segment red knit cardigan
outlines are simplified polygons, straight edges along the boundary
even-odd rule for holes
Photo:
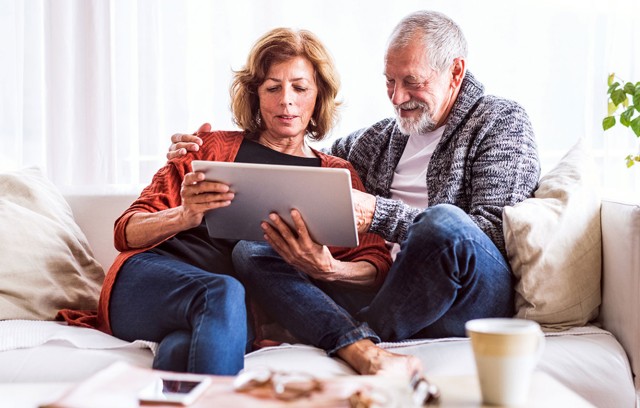
[[[72,325],[95,328],[112,335],[109,317],[109,304],[111,292],[118,273],[125,261],[134,255],[145,251],[153,247],[132,249],[128,247],[125,234],[125,229],[130,217],[139,212],[153,213],[181,205],[180,189],[184,176],[191,171],[191,161],[196,160],[211,160],[233,162],[244,138],[244,133],[236,131],[218,131],[202,136],[203,144],[199,151],[171,160],[155,174],[151,183],[119,218],[115,221],[114,236],[115,247],[120,252],[106,274],[98,303],[98,310],[73,310],[67,309],[59,311],[57,319],[66,321]],[[376,267],[377,274],[374,286],[379,287],[385,279],[391,264],[391,257],[383,239],[376,234],[359,234],[360,245],[355,248],[347,248],[329,247],[330,251],[336,259],[343,261],[368,261]],[[355,189],[364,190],[363,184],[348,161],[313,150],[320,159],[322,167],[332,167],[347,168],[351,173],[352,185]]]

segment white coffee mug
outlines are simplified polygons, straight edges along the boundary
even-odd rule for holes
[[[544,335],[538,323],[529,320],[506,318],[488,318],[468,321],[465,326],[467,333],[471,340],[481,391],[483,403],[490,405],[521,405],[527,402],[532,374],[542,354],[545,341]]]

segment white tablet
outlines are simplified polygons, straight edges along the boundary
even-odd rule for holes
[[[351,193],[351,178],[348,169],[284,165],[205,161],[192,161],[193,170],[205,173],[207,180],[218,181],[228,184],[236,194],[230,206],[209,211],[205,216],[209,235],[215,238],[246,240],[264,240],[261,222],[268,219],[268,215],[273,212],[278,213],[289,225],[294,226],[289,211],[294,208],[300,211],[312,238],[318,243],[329,246],[354,247],[358,245],[358,237]]]

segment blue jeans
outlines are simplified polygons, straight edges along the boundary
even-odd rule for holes
[[[453,205],[438,205],[429,208],[419,215],[413,223],[385,282],[377,293],[312,280],[286,263],[266,243],[241,241],[233,250],[233,263],[238,277],[244,284],[247,291],[267,312],[301,341],[323,348],[331,354],[340,348],[359,340],[368,338],[374,341],[397,341],[415,337],[465,336],[464,324],[467,320],[483,317],[504,317],[513,315],[513,284],[509,264],[486,234],[475,225],[466,213]]]
[[[258,303],[263,312],[287,329],[300,341],[329,351],[329,354],[360,339],[369,338],[376,342],[380,341],[379,337],[372,331],[366,323],[357,321],[353,316],[365,306],[369,304],[375,295],[374,291],[347,287],[314,280],[286,263],[266,242],[240,241],[233,250],[234,268],[237,276],[245,286],[249,298]]]
[[[243,367],[245,350],[247,346],[247,318],[244,289],[240,282],[231,276],[209,272],[170,257],[151,253],[140,253],[128,259],[119,272],[112,291],[109,308],[111,328],[114,335],[129,342],[138,339],[158,342],[159,346],[153,364],[154,368],[163,370],[223,375],[236,375]]]
[[[436,338],[465,335],[464,323],[470,319],[489,317],[512,317],[514,313],[514,301],[513,278],[509,264],[492,241],[471,219],[464,211],[454,205],[442,204],[428,208],[418,216],[410,227],[407,235],[383,285],[370,305],[359,312],[357,317],[366,321],[386,341],[397,341],[413,337]]]

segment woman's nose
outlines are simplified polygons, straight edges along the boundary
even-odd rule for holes
[[[293,104],[294,99],[294,95],[292,90],[283,89],[282,95],[281,104],[285,106],[289,106]]]

